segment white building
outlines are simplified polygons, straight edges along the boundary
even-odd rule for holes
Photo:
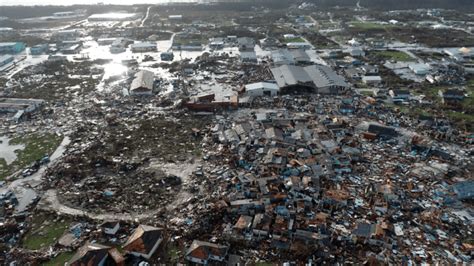
[[[245,85],[245,89],[246,95],[250,96],[250,97],[271,96],[275,96],[279,93],[279,88],[277,84],[273,83],[265,82],[257,82],[259,83],[254,83]]]
[[[412,70],[414,74],[419,75],[427,75],[431,69],[431,67],[427,64],[423,64],[420,63],[416,64],[411,64],[409,65],[409,69]]]
[[[312,47],[312,45],[306,42],[291,42],[287,43],[287,48],[292,49],[305,49],[303,50],[311,49]]]
[[[110,13],[94,14],[88,17],[88,21],[125,21],[137,19],[139,14],[135,13],[125,13],[117,12],[115,13]]]
[[[365,51],[358,47],[355,48],[353,48],[349,50],[349,54],[352,56],[357,57],[364,57],[365,55]]]
[[[379,76],[363,76],[362,79],[363,83],[369,85],[377,85],[381,84],[382,80],[383,79]]]
[[[131,50],[133,53],[150,52],[157,51],[157,47],[156,43],[140,42],[142,43],[136,43],[131,45]]]

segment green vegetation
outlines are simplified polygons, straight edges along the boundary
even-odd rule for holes
[[[293,38],[289,38],[285,39],[285,43],[302,43],[306,42],[306,40],[300,37],[297,37]]]
[[[51,155],[61,142],[64,137],[53,134],[46,134],[42,135],[38,134],[32,134],[19,137],[17,137],[10,140],[8,144],[15,145],[22,144],[26,147],[22,150],[16,151],[17,159],[9,165],[7,165],[4,159],[0,159],[0,180],[1,180],[19,170],[30,165],[35,161],[40,159],[46,154]]]
[[[363,90],[365,91],[360,91],[360,94],[364,96],[366,96],[373,97],[374,95],[373,91],[367,90]]]
[[[255,265],[258,266],[272,266],[273,264],[269,262],[256,262]]]
[[[34,216],[32,220],[32,226],[29,232],[25,236],[23,240],[23,247],[32,250],[37,250],[44,247],[47,247],[53,244],[62,236],[64,232],[69,226],[72,221],[68,218],[56,219],[54,216],[42,213]]]
[[[193,34],[191,35],[182,36],[176,35],[175,38],[173,40],[173,44],[174,46],[185,45],[198,45],[207,44],[208,40],[208,38],[204,35]]]
[[[180,257],[180,251],[177,247],[173,247],[168,250],[168,256],[170,261],[174,263],[178,262],[178,261]]]
[[[394,110],[398,110],[401,113],[412,116],[413,117],[426,116],[431,117],[434,115],[428,111],[430,110],[428,109],[427,109],[419,107],[412,107],[405,105],[397,105],[389,103],[385,105],[387,106],[387,107]]]
[[[384,24],[372,22],[364,21],[352,21],[348,24],[355,28],[364,30],[377,29],[385,29],[394,27],[394,25],[388,24]]]
[[[60,254],[54,258],[53,258],[47,262],[42,264],[42,266],[62,266],[67,262],[74,256],[74,252],[64,252]]]
[[[448,118],[449,118],[457,122],[461,122],[467,125],[474,125],[474,115],[460,112],[452,111],[448,111],[446,114]]]
[[[399,51],[376,51],[371,53],[374,54],[374,55],[385,60],[393,60],[401,62],[414,61],[414,59],[406,53]]]

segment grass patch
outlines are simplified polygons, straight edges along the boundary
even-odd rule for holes
[[[289,38],[285,39],[285,43],[304,43],[307,41],[301,37],[296,37],[294,38]]]
[[[10,140],[8,144],[15,145],[22,144],[26,147],[22,150],[16,151],[17,159],[9,165],[7,165],[4,159],[0,159],[0,180],[1,180],[17,171],[30,165],[35,161],[40,159],[46,154],[51,155],[61,142],[63,138],[62,136],[58,136],[55,134],[46,134],[42,135],[38,134],[32,134],[19,137],[17,137]]]
[[[397,61],[402,62],[414,61],[414,59],[406,53],[399,51],[374,51],[373,54],[378,57],[385,60],[393,60]]]
[[[174,39],[173,40],[173,46],[193,45],[202,45],[207,43],[209,41],[208,40],[205,36],[201,35],[194,34],[192,35],[184,36],[176,35]]]
[[[37,250],[44,247],[47,247],[53,244],[62,236],[64,232],[69,226],[72,220],[68,218],[57,218],[51,215],[44,213],[33,216],[32,225],[30,230],[25,236],[23,240],[23,247],[32,250]]]
[[[448,117],[449,118],[455,121],[460,122],[461,122],[472,125],[474,124],[474,115],[460,112],[452,111],[448,111],[446,114]]]
[[[365,91],[359,91],[360,94],[364,96],[374,97],[374,95],[373,91],[363,90]]]
[[[467,81],[467,86],[474,89],[474,78],[471,79]]]
[[[75,253],[73,252],[62,252],[64,253],[60,253],[59,255],[44,263],[40,265],[44,266],[62,266],[67,262],[73,257]]]
[[[270,266],[275,265],[270,262],[256,262],[255,265],[258,266]]]
[[[174,248],[170,248],[168,252],[168,256],[170,261],[174,263],[178,262],[178,261],[180,257],[181,252],[180,251],[177,247],[172,247]]]
[[[430,110],[424,108],[418,107],[413,107],[406,105],[401,104],[399,105],[394,104],[390,103],[387,103],[386,106],[394,111],[397,110],[401,113],[415,117],[424,116],[431,117],[434,115],[428,111]]]
[[[351,27],[363,30],[378,29],[385,29],[394,27],[394,25],[388,24],[384,24],[372,22],[364,21],[351,21],[349,24]]]

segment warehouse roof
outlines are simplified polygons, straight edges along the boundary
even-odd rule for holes
[[[293,86],[294,85],[312,83],[312,79],[305,70],[304,68],[296,66],[290,65],[284,65],[279,67],[270,69],[279,87]]]
[[[245,85],[246,92],[247,91],[258,90],[262,89],[269,90],[273,90],[278,91],[279,89],[278,85],[274,83],[264,82],[257,82],[259,83],[254,83]]]
[[[301,84],[313,86],[317,88],[322,88],[334,86],[343,87],[349,87],[342,76],[339,75],[330,68],[326,66],[314,65],[303,67],[287,65],[284,65],[279,67],[271,69],[273,75],[279,87],[283,87],[296,85]]]
[[[131,45],[133,49],[134,48],[149,47],[155,47],[157,46],[156,43],[142,42],[138,43],[136,43]]]
[[[317,88],[320,88],[332,86],[345,87],[349,87],[342,76],[339,75],[329,67],[316,65],[312,65],[304,68],[305,70],[313,80]]]

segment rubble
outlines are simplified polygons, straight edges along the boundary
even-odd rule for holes
[[[410,29],[426,42],[425,33],[413,28],[421,21],[383,23],[375,12],[359,7],[357,11],[341,8],[322,11],[312,4],[288,5],[280,9],[237,3],[213,3],[213,11],[205,5],[171,5],[165,9],[136,5],[125,10],[145,14],[112,21],[78,20],[54,34],[19,30],[21,36],[38,35],[50,42],[39,55],[19,54],[1,75],[0,84],[5,87],[0,100],[5,113],[0,116],[1,146],[0,172],[6,176],[0,183],[0,262],[4,264],[33,265],[45,263],[136,265],[271,263],[288,265],[339,264],[471,264],[473,248],[473,161],[472,107],[472,76],[465,71],[471,57],[471,49],[430,47],[408,42],[399,29]],[[385,33],[394,32],[402,40],[393,40]],[[18,119],[11,119],[16,112],[27,111]],[[235,13],[236,5],[248,10]]]

